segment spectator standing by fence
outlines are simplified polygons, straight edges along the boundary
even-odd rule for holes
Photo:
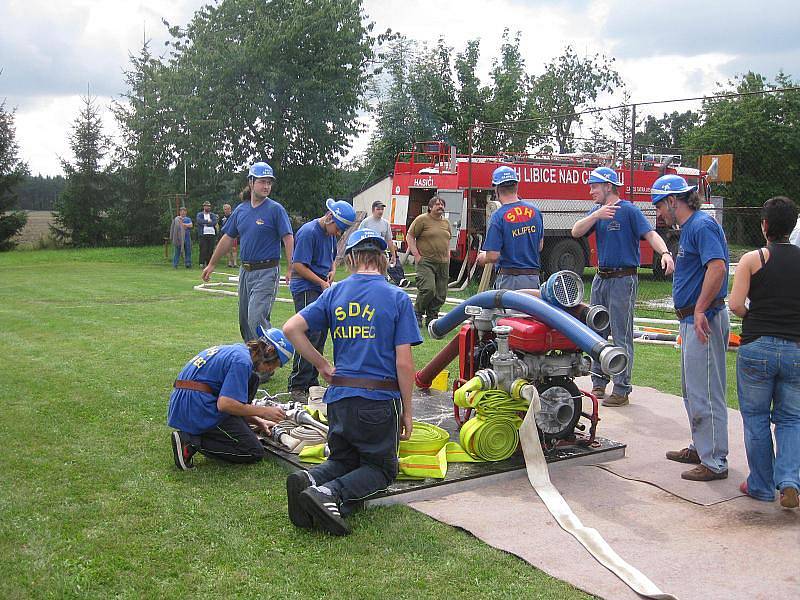
[[[198,230],[199,252],[200,267],[203,268],[207,265],[212,255],[216,238],[216,228],[218,220],[217,214],[211,212],[211,204],[208,200],[203,203],[203,210],[196,215],[196,221]]]
[[[222,235],[222,230],[230,217],[232,212],[232,208],[230,204],[226,203],[223,206],[223,214],[220,218],[219,222],[220,238]],[[236,259],[238,244],[238,240],[234,240],[234,243],[230,251],[226,255],[228,267],[237,267],[237,257]]]
[[[745,445],[750,472],[746,481],[739,486],[742,492],[758,500],[773,501],[776,488],[780,494],[780,504],[786,508],[798,508],[800,484],[800,285],[800,248],[790,243],[788,237],[797,218],[798,209],[787,197],[773,197],[766,202],[762,210],[761,228],[768,246],[745,254],[739,261],[730,298],[730,309],[743,319],[741,343],[737,359],[737,382],[739,402],[744,428]],[[776,453],[770,421],[775,424]]]
[[[193,225],[191,220],[187,215],[187,208],[182,206],[179,210],[179,215],[174,218],[171,224],[170,231],[170,237],[174,248],[172,265],[177,269],[181,253],[183,252],[186,269],[191,267],[191,254],[192,244],[190,230]]]
[[[693,441],[686,449],[666,452],[667,459],[697,466],[680,474],[684,480],[707,481],[728,478],[728,444],[726,390],[726,355],[730,325],[724,299],[727,293],[729,255],[725,235],[721,227],[712,217],[700,210],[701,202],[695,186],[691,186],[679,175],[665,175],[655,181],[651,190],[652,202],[668,227],[678,223],[681,229],[680,242],[673,281],[673,299],[676,313],[680,321],[682,389]]]

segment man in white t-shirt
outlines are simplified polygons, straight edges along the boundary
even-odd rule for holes
[[[796,224],[793,230],[790,235],[789,239],[790,243],[800,247],[800,217],[798,217]]]
[[[383,217],[385,204],[380,201],[375,201],[372,205],[372,215],[365,218],[359,226],[359,229],[369,229],[380,233],[387,243],[387,247],[391,254],[390,264],[395,265],[397,257],[395,244],[392,239],[391,227],[388,221]]]

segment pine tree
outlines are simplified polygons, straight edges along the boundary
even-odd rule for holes
[[[56,203],[55,225],[50,228],[58,240],[80,247],[104,245],[108,239],[108,210],[113,207],[114,199],[110,173],[102,164],[109,146],[109,139],[103,134],[100,114],[93,98],[88,95],[82,98],[83,106],[73,124],[69,142],[74,158],[74,162],[62,159],[62,167],[66,173],[67,182],[62,194]]]
[[[13,209],[17,206],[17,197],[15,189],[17,185],[27,173],[27,165],[18,158],[18,146],[16,140],[14,120],[14,111],[7,111],[4,100],[0,105],[0,251],[11,250],[16,244],[12,238],[18,234],[27,222],[27,214],[23,211]]]

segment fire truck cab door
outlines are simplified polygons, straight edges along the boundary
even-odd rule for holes
[[[445,203],[445,218],[449,221],[451,229],[450,250],[455,250],[457,245],[459,233],[465,224],[463,220],[465,205],[464,195],[462,190],[438,190],[437,194]]]

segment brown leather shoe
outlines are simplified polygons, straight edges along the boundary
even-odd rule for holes
[[[629,404],[629,396],[627,395],[612,394],[610,397],[606,398],[602,401],[602,406],[613,407],[619,407],[624,406]]]
[[[798,496],[798,489],[791,487],[787,487],[780,491],[780,503],[783,508],[792,509],[800,507],[800,499]]]
[[[714,472],[704,465],[701,464],[681,474],[682,479],[694,481],[709,481],[721,479],[726,479],[728,476],[728,469],[720,472]]]
[[[605,388],[603,387],[593,387],[591,392],[597,399],[601,399],[605,398]]]
[[[689,464],[701,464],[701,461],[697,453],[694,449],[684,448],[678,451],[666,451],[666,458],[668,459],[677,462]]]

